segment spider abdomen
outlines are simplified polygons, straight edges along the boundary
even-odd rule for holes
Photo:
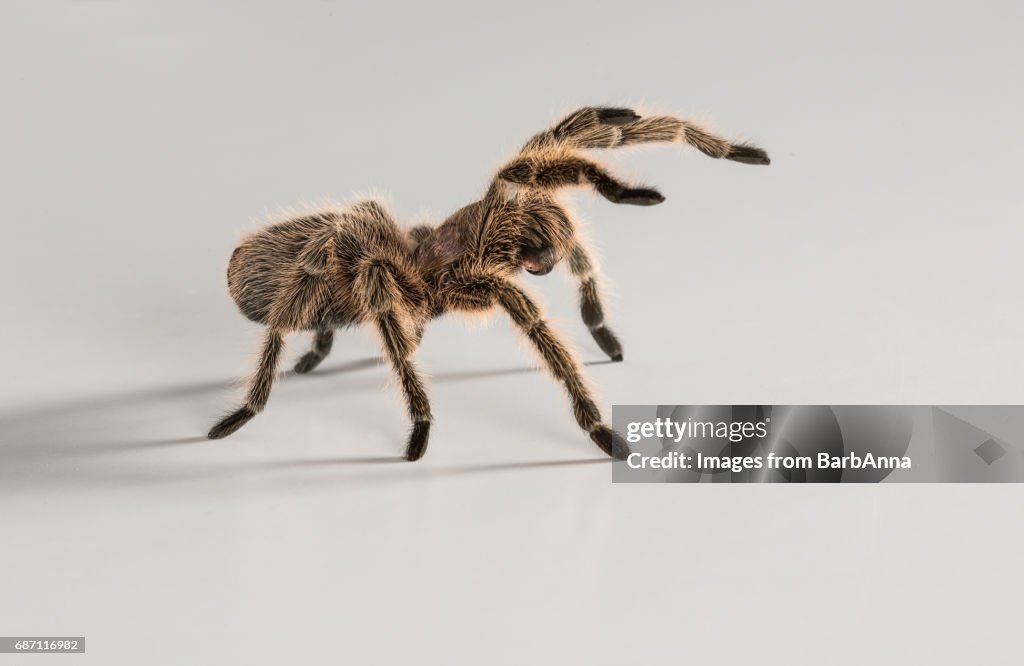
[[[409,269],[407,240],[399,227],[384,216],[383,210],[376,202],[362,202],[347,208],[294,217],[271,225],[252,234],[236,248],[230,260],[227,273],[229,293],[244,316],[253,321],[283,330],[306,330],[346,326],[364,319],[366,314],[360,294],[355,293],[354,286],[358,272],[370,262],[382,262],[394,272],[402,295],[408,297],[418,309],[423,306],[422,290],[415,283],[415,277]]]
[[[281,295],[302,269],[299,258],[311,241],[332,228],[337,216],[331,212],[288,219],[264,228],[251,235],[235,249],[229,262],[227,273],[229,292],[242,314],[254,322],[268,324]]]

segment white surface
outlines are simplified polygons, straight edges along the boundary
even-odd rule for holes
[[[0,330],[7,372],[0,388],[1,635],[86,635],[85,657],[0,657],[0,662],[167,663],[742,663],[1002,663],[1015,662],[1024,500],[1019,487],[615,487],[595,447],[577,431],[558,386],[528,368],[532,358],[500,317],[482,334],[445,320],[429,330],[419,359],[431,373],[435,426],[425,460],[399,463],[407,424],[366,333],[341,334],[318,374],[282,380],[263,415],[222,443],[198,439],[238,397],[226,384],[247,371],[257,334],[234,310],[223,283],[226,260],[240,233],[280,206],[386,188],[403,220],[426,206],[437,218],[480,195],[493,168],[530,134],[578,104],[652,102],[662,109],[708,118],[729,135],[754,138],[773,155],[770,169],[745,167],[670,148],[612,157],[617,169],[661,187],[668,201],[654,209],[621,208],[578,194],[616,295],[611,321],[624,342],[627,362],[586,367],[609,412],[611,403],[1018,403],[1024,400],[1020,181],[1019,2],[946,7],[867,3],[843,9],[806,3],[543,6],[357,8],[338,3],[238,4],[6,3],[0,13],[2,243],[0,293],[10,318]],[[569,279],[527,279],[588,362],[602,359],[575,314]]]

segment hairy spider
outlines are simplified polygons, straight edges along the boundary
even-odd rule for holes
[[[265,407],[276,373],[285,333],[304,330],[315,331],[314,347],[299,360],[294,371],[307,374],[330,352],[335,329],[362,323],[374,326],[405,397],[412,428],[405,455],[417,461],[426,451],[432,416],[425,384],[412,358],[428,321],[448,312],[479,312],[501,307],[537,350],[548,370],[566,388],[577,423],[606,454],[621,458],[628,454],[627,444],[604,423],[581,372],[580,363],[544,320],[540,308],[514,279],[522,269],[541,276],[565,258],[578,283],[581,316],[599,347],[614,361],[622,361],[621,343],[605,324],[596,266],[577,230],[577,223],[555,197],[560,189],[587,184],[614,204],[653,205],[665,200],[657,190],[625,184],[581,150],[660,142],[684,142],[709,156],[751,164],[770,164],[766,152],[752,145],[725,141],[687,120],[669,116],[642,117],[626,108],[584,107],[529,140],[519,153],[499,170],[483,197],[453,213],[441,225],[401,229],[381,204],[371,200],[283,220],[252,234],[232,253],[227,272],[229,291],[244,316],[267,327],[262,353],[244,405],[222,419],[208,433],[213,440],[235,432]]]

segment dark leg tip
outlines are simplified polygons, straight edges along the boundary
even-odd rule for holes
[[[592,336],[604,353],[613,361],[622,361],[623,357],[622,348],[620,342],[610,329],[602,325],[591,330]]]
[[[741,144],[737,144],[732,147],[726,157],[726,159],[742,163],[756,165],[770,165],[770,159],[765,151],[755,146]]]
[[[626,125],[640,119],[640,116],[631,109],[626,108],[598,107],[595,110],[600,121],[607,124],[614,125]]]
[[[425,454],[427,447],[431,422],[427,421],[422,421],[414,424],[412,432],[410,435],[405,456],[408,461],[415,461],[420,459]]]
[[[230,435],[239,429],[255,416],[255,413],[247,407],[242,407],[231,414],[225,417],[210,430],[208,434],[208,439],[220,439]]]
[[[666,198],[656,190],[644,188],[624,190],[618,198],[618,203],[624,204],[644,206],[656,205],[662,203]]]
[[[630,452],[627,443],[616,433],[606,426],[602,425],[590,433],[591,439],[608,455],[618,460],[625,460],[628,456]]]
[[[320,364],[324,357],[316,352],[310,351],[305,354],[295,365],[294,370],[297,374],[305,374],[310,372],[316,368]]]

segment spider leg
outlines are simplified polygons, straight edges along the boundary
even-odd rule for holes
[[[284,283],[276,292],[267,318],[268,328],[258,367],[251,381],[246,403],[235,411],[224,418],[209,431],[208,438],[215,439],[226,437],[239,429],[265,407],[276,373],[281,350],[283,346],[283,335],[288,332],[308,328],[313,314],[325,301],[328,296],[327,284],[322,275],[305,264],[316,264],[312,259],[295,267]]]
[[[729,160],[747,164],[760,165],[770,165],[770,159],[764,150],[751,144],[739,142],[732,142],[709,132],[695,122],[670,116],[653,116],[640,119],[621,128],[620,146],[625,146],[645,143],[664,142],[683,142],[712,158]]]
[[[666,115],[642,117],[630,108],[583,107],[570,114],[554,126],[532,137],[524,146],[523,153],[557,145],[582,149],[610,148],[649,143],[686,143],[712,158],[722,158],[742,163],[764,165],[770,164],[770,159],[765,151],[751,144],[730,141],[712,134],[693,121]]]
[[[613,203],[648,206],[664,202],[664,196],[653,188],[631,187],[619,180],[596,162],[567,151],[546,151],[523,155],[508,163],[498,174],[498,178],[510,183],[549,191],[572,186],[589,184],[600,194]]]
[[[297,374],[304,374],[310,372],[315,369],[330,352],[333,344],[334,334],[334,330],[329,328],[323,328],[316,331],[314,339],[313,348],[308,352],[302,356],[296,364],[294,369]]]
[[[524,152],[556,144],[561,144],[581,148],[610,148],[619,145],[621,134],[617,128],[640,119],[639,115],[631,109],[607,107],[583,107],[570,114],[554,126],[539,133],[530,139],[523,148]]]
[[[546,194],[534,192],[519,196],[519,211],[528,222],[521,232],[526,241],[521,252],[524,269],[535,275],[545,275],[563,256],[567,257],[569,269],[578,280],[580,310],[583,320],[600,348],[614,361],[622,361],[622,348],[616,336],[604,323],[604,311],[601,300],[597,266],[587,249],[570,214],[551,197]]]
[[[273,384],[283,343],[282,333],[274,329],[268,329],[257,370],[251,379],[245,404],[218,422],[208,433],[209,439],[220,439],[233,433],[243,426],[265,407]]]
[[[597,267],[581,240],[577,239],[577,243],[570,253],[568,263],[571,273],[579,279],[579,297],[581,316],[595,341],[610,359],[617,362],[623,360],[622,347],[616,335],[606,325],[599,285]]]
[[[521,288],[507,281],[499,281],[496,286],[496,296],[499,304],[536,348],[552,375],[564,385],[572,402],[574,415],[579,425],[605,453],[618,459],[624,459],[630,452],[624,440],[601,422],[601,415],[582,376],[580,365],[566,346],[551,330],[542,316],[539,308]]]
[[[406,315],[402,306],[401,293],[392,268],[383,262],[371,261],[361,272],[357,280],[361,282],[361,294],[365,300],[364,307],[377,329],[381,339],[383,350],[400,384],[413,427],[407,443],[406,458],[412,462],[424,456],[427,446],[432,418],[429,401],[424,383],[411,357],[416,348],[421,330]]]

